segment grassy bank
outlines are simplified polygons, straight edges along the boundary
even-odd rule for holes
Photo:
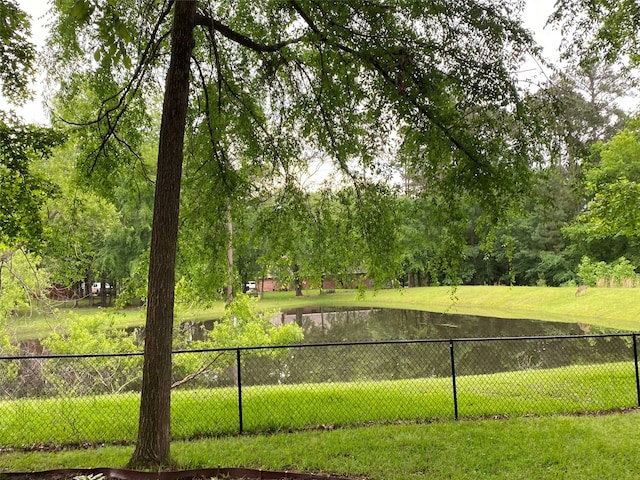
[[[308,431],[173,442],[171,452],[178,468],[228,466],[330,473],[376,479],[575,479],[636,479],[640,473],[640,436],[632,434],[640,427],[640,412],[607,415],[527,418],[523,415],[592,411],[636,405],[634,377],[630,363],[606,364],[579,373],[575,367],[510,373],[463,377],[458,381],[460,416],[474,418],[496,415],[512,415],[509,420],[441,421],[452,417],[451,379],[437,379],[386,382],[380,393],[376,384],[297,385],[293,387],[253,387],[245,391],[245,429],[250,432],[287,430],[321,425],[328,431]],[[635,331],[640,330],[640,289],[590,289],[585,296],[574,297],[575,289],[526,287],[461,287],[453,294],[447,287],[369,292],[360,300],[352,290],[323,295],[309,291],[301,299],[288,292],[266,294],[260,305],[266,310],[316,306],[382,307],[584,323]],[[25,443],[51,442],[64,443],[79,438],[98,440],[133,439],[137,423],[138,395],[120,395],[113,397],[96,396],[64,400],[65,406],[46,399],[0,402],[0,447],[16,443],[11,434],[17,432]],[[174,437],[184,438],[232,433],[237,426],[237,402],[234,388],[203,391],[185,391],[175,396],[173,405]],[[0,451],[0,471],[33,471],[53,468],[125,466],[133,447],[104,446],[98,449],[24,453]],[[10,327],[23,338],[41,337],[66,320],[61,316],[11,319]],[[179,312],[182,319],[200,320],[219,317],[223,310],[222,302],[207,310],[186,309]],[[130,310],[116,320],[119,326],[142,325],[145,312]],[[436,423],[379,425],[362,428],[339,428],[354,423],[411,421],[417,419]],[[397,414],[407,398],[415,410]],[[319,404],[328,409],[326,418],[320,414]],[[205,426],[193,421],[207,419]]]
[[[470,314],[506,318],[520,318],[577,323],[584,323],[631,331],[640,331],[640,288],[627,289],[619,288],[591,288],[583,295],[575,297],[575,288],[484,286],[462,286],[453,291],[448,287],[425,287],[406,289],[367,291],[361,299],[354,290],[339,290],[330,294],[321,294],[317,291],[305,291],[304,297],[295,297],[295,292],[266,292],[258,306],[266,311],[318,306],[331,307],[362,307],[401,308],[446,313]],[[53,329],[66,323],[70,311],[74,315],[96,314],[97,309],[60,309],[55,316],[43,315],[22,316],[8,320],[7,328],[17,340],[41,338],[51,333]],[[175,312],[179,321],[198,321],[220,317],[224,310],[224,302],[216,302],[206,309],[179,306]],[[115,317],[116,325],[123,328],[144,325],[144,310],[136,308],[118,311]]]
[[[395,425],[282,434],[233,437],[172,443],[172,457],[179,468],[217,467],[241,467],[337,474],[361,478],[397,480],[408,478],[430,480],[512,480],[517,479],[528,480],[567,479],[596,480],[606,479],[627,480],[636,479],[640,470],[640,436],[632,434],[640,429],[640,412],[602,416],[522,418],[497,421],[493,420],[450,422],[415,425]],[[107,446],[96,450],[76,450],[55,452],[11,453],[0,454],[0,471],[33,471],[54,468],[113,466],[124,467],[133,448]]]
[[[429,421],[454,418],[454,404],[451,378],[421,378],[408,380],[345,382],[245,387],[242,391],[244,432],[290,431],[329,425],[337,426],[404,421]],[[617,409],[637,406],[637,400],[633,362],[583,365],[543,370],[527,370],[487,375],[462,376],[457,378],[457,403],[460,417],[473,418],[497,415],[543,415]],[[134,441],[138,423],[139,395],[134,393],[77,397],[33,398],[0,402],[0,446],[20,447],[41,444],[54,445]],[[172,434],[175,439],[232,435],[239,431],[238,394],[236,387],[174,391],[172,399]]]
[[[363,299],[358,299],[353,291],[337,291],[333,294],[320,295],[316,292],[310,293],[303,299],[296,299],[292,292],[266,293],[263,305],[275,308],[294,308],[309,305],[332,306],[366,306],[386,308],[403,308],[444,313],[467,314],[519,319],[520,318],[577,323],[585,323],[620,329],[636,331],[640,330],[640,288],[629,289],[617,288],[598,288],[588,289],[585,295],[575,296],[575,288],[484,286],[462,286],[453,291],[448,287],[425,287],[395,290],[367,291]]]

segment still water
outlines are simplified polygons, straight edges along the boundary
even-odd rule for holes
[[[456,375],[474,375],[510,371],[553,368],[574,365],[595,365],[614,362],[631,362],[634,357],[632,336],[591,336],[595,334],[623,333],[596,326],[577,323],[564,323],[517,319],[506,319],[468,315],[457,315],[397,309],[355,309],[305,308],[280,313],[271,320],[275,325],[296,322],[304,329],[303,347],[248,351],[243,353],[243,384],[332,382],[434,377],[446,377],[452,375],[452,357],[455,357]],[[195,340],[207,329],[215,328],[215,321],[210,321],[203,324],[187,325],[188,333]],[[220,377],[220,384],[233,385],[232,375],[225,380]],[[381,344],[360,342],[385,342],[398,340],[411,342]],[[501,341],[490,339],[499,337],[510,337]],[[455,346],[445,339],[454,339]]]
[[[545,321],[520,319],[508,319],[470,315],[448,314],[400,309],[362,309],[302,308],[284,312],[274,319],[274,324],[279,324],[295,322],[302,327],[305,333],[304,343],[332,343],[374,341],[432,339],[543,336],[578,335],[620,332],[611,329],[580,323],[549,322]]]
[[[456,315],[397,309],[371,309],[343,310],[318,308],[288,311],[273,320],[277,323],[297,322],[304,330],[304,343],[318,346],[294,351],[295,362],[288,362],[287,382],[306,382],[312,373],[315,381],[340,381],[359,378],[392,379],[451,375],[451,356],[455,356],[456,373],[462,375],[471,375],[523,370],[561,367],[571,365],[630,361],[634,358],[631,336],[595,337],[591,334],[623,333],[591,325],[515,319],[506,319],[466,315]],[[461,339],[478,339],[459,341],[450,347],[449,342],[374,344],[327,347],[318,345],[349,342],[380,342],[400,340]],[[483,340],[498,337],[518,338],[509,340]],[[518,337],[550,337],[546,338],[527,339]]]

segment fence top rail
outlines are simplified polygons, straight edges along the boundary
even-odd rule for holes
[[[316,343],[309,343],[268,346],[257,346],[233,347],[221,349],[186,350],[174,351],[173,353],[205,352],[209,351],[238,350],[263,350],[274,349],[297,348],[330,347],[342,346],[412,344],[443,343],[449,344],[453,343],[499,341],[553,340],[558,339],[576,340],[592,338],[623,337],[635,338],[639,333],[630,332],[628,333],[592,334],[580,335],[521,336],[505,337],[474,337],[452,338],[427,339],[395,340],[364,341],[358,342]]]
[[[171,354],[178,354],[220,352],[255,351],[260,350],[271,350],[293,348],[306,348],[377,345],[395,345],[441,343],[449,344],[475,342],[525,341],[540,340],[581,340],[595,338],[629,337],[635,340],[639,333],[631,332],[629,333],[591,334],[583,335],[527,336],[497,337],[476,337],[404,340],[390,340],[355,342],[323,343],[311,343],[265,346],[246,346],[185,350],[174,350]],[[143,356],[143,351],[138,352],[67,354],[56,355],[48,354],[14,356],[0,355],[0,361],[66,358],[70,359],[77,358],[106,358]]]
[[[71,359],[76,358],[101,358],[128,357],[143,356],[143,351],[131,352],[107,353],[88,353],[80,354],[82,353],[74,354],[41,354],[9,356],[0,356],[0,361],[11,360],[22,360],[45,359],[67,358]]]

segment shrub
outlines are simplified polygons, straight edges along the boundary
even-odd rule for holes
[[[287,345],[302,340],[303,334],[301,327],[293,323],[275,327],[270,320],[272,313],[265,313],[259,312],[256,305],[258,300],[245,294],[238,294],[232,303],[227,305],[225,313],[222,319],[214,324],[214,328],[210,331],[205,331],[205,339],[189,343],[189,348],[194,350],[257,346]],[[190,389],[195,384],[200,385],[220,382],[221,377],[230,378],[230,375],[221,375],[235,365],[235,355],[228,352],[222,353],[211,353],[175,355],[173,360],[174,366],[174,385],[182,385],[189,382]],[[275,357],[288,355],[287,349],[254,350],[250,354],[244,353],[243,359],[250,356],[266,356]]]
[[[589,286],[608,287],[635,287],[638,283],[638,276],[635,271],[635,268],[626,258],[622,257],[610,264],[608,264],[602,261],[596,262],[585,256],[578,267],[578,275],[582,283]]]
[[[50,359],[44,365],[43,374],[47,383],[54,391],[77,394],[98,393],[118,393],[139,388],[142,374],[142,356],[104,357],[72,358],[74,359],[62,358]],[[96,354],[129,353],[141,351],[141,347],[136,341],[135,334],[114,327],[114,313],[100,313],[94,316],[81,318],[71,318],[68,327],[54,333],[41,342],[46,351],[59,355],[80,354]]]

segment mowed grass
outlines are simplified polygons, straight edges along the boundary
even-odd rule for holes
[[[589,288],[585,295],[575,296],[575,288],[484,286],[461,286],[454,290],[449,287],[428,287],[367,291],[362,298],[353,290],[338,290],[330,294],[322,294],[317,290],[304,291],[304,297],[295,297],[295,292],[267,292],[257,305],[264,311],[283,310],[304,307],[361,307],[402,308],[443,313],[467,314],[517,319],[531,319],[589,324],[629,331],[640,331],[640,288]],[[7,328],[15,340],[22,340],[47,337],[55,328],[66,325],[70,311],[75,315],[94,315],[98,309],[81,308],[77,309],[60,309],[55,316],[39,314],[19,316],[8,321]],[[207,308],[189,308],[181,305],[176,308],[177,321],[197,321],[220,318],[224,311],[224,302],[215,302]],[[120,328],[142,326],[145,320],[144,309],[134,308],[120,311],[115,318],[116,325]]]
[[[450,379],[430,379],[359,384],[325,384],[243,389],[244,431],[256,432],[264,428],[274,434],[234,436],[238,425],[236,389],[186,390],[173,395],[173,437],[193,440],[172,443],[172,457],[176,468],[215,467],[219,465],[335,474],[376,479],[637,479],[640,475],[640,434],[640,412],[587,416],[549,416],[545,414],[609,410],[637,405],[633,365],[628,363],[527,371],[457,378],[460,416],[476,420],[454,422]],[[575,289],[532,287],[459,287],[454,297],[447,286],[370,292],[360,300],[352,290],[325,295],[309,291],[299,300],[290,292],[266,294],[260,304],[265,310],[315,306],[341,306],[403,308],[440,312],[585,323],[633,331],[640,331],[640,289],[589,289],[585,296],[574,297]],[[11,444],[74,443],[78,440],[105,442],[132,441],[137,427],[139,395],[100,396],[61,400],[39,399],[0,402],[0,471],[34,471],[55,468],[124,467],[134,447],[105,445],[97,449],[71,449],[53,452],[2,452],[2,447]],[[13,332],[23,339],[45,336],[64,318],[54,317],[12,319]],[[181,318],[197,320],[220,317],[222,304],[209,310],[185,310]],[[143,325],[145,312],[133,309],[117,322],[121,326]],[[414,418],[393,415],[406,400],[418,412]],[[368,424],[367,428],[338,428],[351,422]],[[478,420],[478,417],[509,416],[507,420]],[[437,421],[425,424],[411,421],[424,419]],[[215,438],[197,439],[207,435],[222,435]],[[318,425],[322,430],[304,430]]]
[[[455,418],[451,378],[424,378],[376,382],[332,383],[245,387],[242,391],[244,432],[277,432],[319,427],[332,428],[339,426],[406,421],[429,421]],[[607,410],[638,406],[634,365],[630,362],[576,366],[544,370],[530,370],[486,375],[464,376],[457,379],[459,416],[467,418],[476,418],[488,416],[541,415]],[[139,401],[139,394],[0,401],[0,447],[27,447],[40,444],[65,445],[130,442],[134,440],[137,429]],[[172,433],[175,440],[236,434],[239,430],[238,391],[234,388],[175,391],[172,400]]]
[[[171,449],[174,466],[181,469],[227,467],[242,467],[271,470],[338,474],[355,478],[398,480],[410,478],[423,480],[542,480],[555,479],[568,480],[637,479],[640,472],[640,435],[633,434],[640,429],[640,411],[602,416],[513,417],[507,420],[485,420],[420,424],[378,425],[369,427],[207,439],[172,443]],[[54,452],[0,453],[0,471],[37,471],[55,468],[124,467],[133,451],[133,446],[105,446],[98,449],[58,451]]]
[[[385,308],[402,308],[443,313],[476,315],[515,319],[531,319],[596,325],[630,331],[640,331],[640,288],[589,288],[585,295],[575,296],[576,288],[486,286],[461,286],[453,290],[449,287],[425,287],[389,290],[367,291],[362,299],[353,292],[337,290],[334,294],[305,293],[304,299],[296,299],[292,292],[277,292],[265,294],[262,305],[271,305],[278,309],[302,307],[306,305],[331,306],[361,306]]]

